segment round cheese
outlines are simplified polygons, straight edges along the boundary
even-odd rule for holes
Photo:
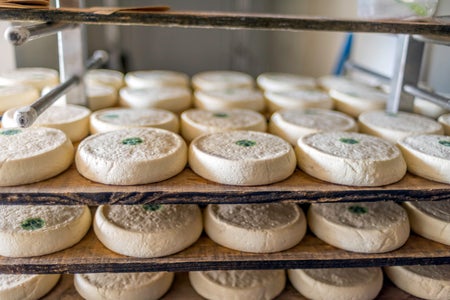
[[[0,85],[15,85],[19,84],[24,85],[28,85],[32,86],[40,91],[47,86],[53,86],[59,84],[59,75],[58,71],[52,69],[44,68],[18,68],[0,74]]]
[[[249,88],[228,88],[230,89],[212,90],[199,90],[194,93],[194,106],[198,108],[213,111],[237,108],[244,109],[248,109],[256,111],[263,111],[265,108],[264,98],[262,93],[257,90]]]
[[[450,264],[440,265],[395,266],[385,267],[384,270],[389,279],[398,287],[408,293],[414,296],[422,299],[437,300],[446,300],[450,299]]]
[[[339,90],[341,89],[346,90],[350,90],[351,88],[356,86],[357,88],[361,87],[363,89],[368,87],[367,85],[361,82],[355,80],[349,77],[345,76],[326,75],[321,77],[317,79],[317,83],[319,87],[328,92],[331,90]]]
[[[450,245],[450,201],[427,201],[425,202],[416,201],[412,202],[404,202],[403,207],[407,210],[411,228],[417,234],[428,239],[448,245]]]
[[[256,204],[243,204],[229,205],[225,204],[215,205],[208,205],[204,214],[204,221],[205,231],[210,238],[215,242],[221,245],[232,249],[246,252],[263,253],[268,253],[286,250],[298,244],[304,237],[306,230],[306,219],[303,212],[298,205],[291,203],[260,203]]]
[[[323,91],[310,89],[310,90],[299,90],[279,91],[273,91],[265,92],[264,95],[267,102],[267,107],[269,112],[273,112],[277,111],[281,109],[293,109],[314,108],[333,109],[333,102],[329,95]]]
[[[30,104],[39,98],[39,91],[35,88],[31,86],[21,85],[15,85],[11,86],[0,86],[0,113],[8,110],[15,107],[25,106]]]
[[[450,184],[450,137],[442,135],[417,135],[407,137],[399,141],[398,145],[403,154],[409,171],[414,174],[431,180]]]
[[[89,118],[91,111],[83,106],[73,105],[67,104],[69,105],[59,106],[53,105],[47,108],[35,121],[31,126],[38,127],[46,127],[58,129],[64,132],[72,142],[77,142],[86,137],[89,133]],[[11,109],[6,111],[2,118],[2,126],[5,128],[12,128],[18,126],[15,119],[14,115],[17,109]]]
[[[116,106],[118,97],[117,95],[117,91],[113,88],[109,86],[101,85],[87,85],[86,89],[86,93],[88,105],[89,108],[93,111],[106,108]]]
[[[137,89],[144,88],[173,87],[189,87],[189,78],[186,74],[179,72],[167,70],[142,70],[138,71],[130,72],[125,75],[125,81],[128,87]]]
[[[174,277],[174,273],[170,272],[137,272],[135,273],[99,273],[75,274],[74,279],[74,284],[77,291],[84,299],[91,300],[121,300],[125,299],[136,300],[156,300],[161,298],[171,287]]]
[[[276,112],[271,116],[269,124],[269,132],[281,137],[293,145],[296,145],[298,139],[301,137],[314,132],[333,131],[346,131],[353,132],[357,131],[357,126],[354,119],[340,112],[322,109],[312,108],[308,108],[306,109],[295,109],[291,110],[285,109]]]
[[[111,108],[109,109],[104,109],[93,113],[90,118],[90,131],[92,134],[134,127],[151,127],[165,129],[177,133],[179,129],[179,121],[177,116],[172,112],[160,109],[138,109],[116,108]]]
[[[330,90],[329,93],[334,102],[335,109],[354,117],[358,117],[361,113],[369,111],[384,109],[387,101],[388,95],[375,88],[368,86],[363,86],[356,85],[352,86],[344,86]]]
[[[290,144],[280,138],[270,134],[252,131],[230,131],[204,135],[197,138],[191,142],[189,150],[189,165],[193,171],[202,177],[212,181],[224,184],[237,185],[262,185],[277,182],[285,179],[291,175],[294,171],[296,166],[295,159],[295,154]]]
[[[10,257],[27,257],[38,256],[56,252],[70,247],[79,242],[87,232],[91,224],[91,215],[88,206],[77,206],[55,205],[49,206],[27,205],[22,206],[6,205],[0,206],[0,238],[2,242],[0,244],[0,255]]]
[[[219,111],[210,111],[198,109],[191,109],[181,113],[181,133],[185,140],[190,141],[201,135],[208,133],[236,130],[241,130],[266,131],[267,126],[265,117],[259,113],[251,110],[241,109],[230,109]]]
[[[0,299],[9,300],[35,300],[39,299],[48,293],[58,282],[60,278],[59,274],[40,275],[32,274],[0,274]]]
[[[320,132],[307,135],[298,139],[296,149],[298,165],[303,171],[312,176],[322,180],[338,184],[356,186],[378,186],[390,184],[401,180],[406,173],[406,164],[399,149],[389,142],[379,138],[363,134],[348,132]]]
[[[304,296],[309,299],[319,300],[340,299],[365,300],[371,300],[376,298],[382,288],[383,282],[383,274],[381,268],[326,268],[324,269],[291,269],[287,272],[290,281],[296,290],[297,290]]]
[[[201,211],[197,205],[173,205],[145,204],[143,205],[121,205],[99,206],[96,212],[94,220],[94,230],[97,237],[107,248],[120,254],[135,257],[159,257],[169,255],[180,251],[195,243],[201,234],[203,228]]]
[[[354,252],[367,253],[382,253],[398,249],[408,240],[410,229],[408,217],[406,211],[399,205],[391,201],[379,202],[345,203],[332,203],[312,204],[309,209],[307,215],[309,227],[314,234],[323,241],[335,247]]]
[[[395,114],[386,113],[385,111],[373,111],[369,112],[363,113],[358,117],[358,124],[361,132],[380,137],[385,139],[393,143],[396,143],[400,140],[408,136],[418,134],[443,134],[444,132],[442,126],[438,122],[423,116],[405,112],[399,112]]]
[[[297,74],[285,73],[267,72],[259,75],[256,80],[259,88],[265,91],[269,91],[276,92],[294,90],[299,89],[312,88],[316,88],[316,82],[314,78],[306,76],[302,76]]]
[[[240,88],[248,88],[252,89],[254,86],[254,81],[253,77],[248,74],[240,72],[234,71],[219,70],[215,71],[208,71],[202,72],[195,74],[192,78],[192,84],[195,90],[218,90]]]
[[[87,85],[104,85],[109,86],[117,90],[124,86],[124,77],[123,73],[115,70],[103,69],[95,69],[93,70],[88,70],[84,76],[84,80]]]
[[[450,135],[450,113],[442,115],[438,118],[438,121],[443,127],[446,135]]]
[[[192,103],[192,96],[189,88],[180,86],[175,86],[171,87],[138,88],[132,88],[128,87],[120,89],[120,105],[122,106],[141,109],[144,108],[156,108],[165,109],[177,113],[179,113],[191,107]]]
[[[62,131],[56,129],[40,127],[33,127],[24,129],[13,128],[7,129],[0,129],[0,167],[0,186],[10,186],[26,184],[41,181],[57,175],[65,170],[72,164],[74,155],[74,149],[72,143]]]
[[[184,169],[187,161],[187,145],[179,135],[166,130],[155,128],[131,128],[96,134],[85,139],[79,144],[75,159],[77,169],[79,173],[90,180],[106,184],[121,185],[129,185],[144,184],[162,181],[178,174]]]
[[[189,272],[189,279],[192,286],[196,292],[206,299],[215,300],[227,299],[252,300],[269,300],[273,299],[283,291],[286,283],[286,276],[284,270],[221,270],[217,271],[203,271]]]
[[[442,115],[449,112],[445,109],[438,105],[426,100],[417,97],[414,99],[413,110],[414,113],[422,115],[435,119]]]

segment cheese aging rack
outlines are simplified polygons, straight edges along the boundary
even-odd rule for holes
[[[0,205],[50,205],[59,204],[68,205],[83,204],[94,207],[105,204],[120,205],[155,203],[177,204],[194,203],[205,205],[211,203],[261,203],[283,201],[307,205],[314,202],[380,201],[393,200],[398,202],[414,200],[423,201],[450,201],[450,185],[427,180],[408,173],[400,182],[380,187],[351,187],[332,184],[313,178],[297,169],[293,175],[284,181],[270,185],[245,187],[216,184],[198,176],[187,167],[183,172],[172,178],[159,183],[134,186],[112,186],[95,183],[83,178],[73,166],[63,173],[53,178],[38,183],[11,187],[0,187]],[[0,257],[0,273],[63,273],[169,271],[185,272],[193,270],[236,269],[269,269],[351,267],[427,264],[450,264],[450,247],[420,237],[412,233],[406,244],[398,250],[380,254],[360,254],[337,249],[324,243],[310,233],[294,248],[280,252],[268,254],[243,253],[219,246],[203,235],[194,245],[179,253],[165,257],[148,259],[127,257],[112,252],[104,247],[90,230],[83,240],[73,247],[50,255],[28,258],[12,258]],[[396,34],[404,36],[418,36],[438,40],[447,39],[450,35],[450,17],[441,17],[418,21],[404,20],[382,20],[374,21],[355,19],[336,19],[268,14],[164,11],[160,12],[118,12],[111,14],[100,14],[84,11],[64,11],[56,9],[18,9],[0,8],[0,20],[28,23],[47,23],[50,27],[56,23],[55,30],[73,30],[73,24],[160,26],[235,29],[277,30],[300,31],[308,30],[317,31],[366,32]]]

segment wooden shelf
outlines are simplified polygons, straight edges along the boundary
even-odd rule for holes
[[[55,9],[0,9],[0,19],[13,21],[62,22],[94,24],[157,26],[237,29],[259,29],[299,31],[304,30],[325,31],[370,32],[404,34],[415,34],[445,36],[450,35],[450,23],[446,17],[422,20],[372,20],[350,19],[335,19],[319,17],[288,15],[229,12],[172,11],[144,13],[120,12],[109,15],[96,14],[91,12],[83,12],[63,11]]]

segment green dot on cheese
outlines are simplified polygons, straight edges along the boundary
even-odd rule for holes
[[[355,214],[359,214],[358,215],[367,213],[368,211],[369,210],[365,207],[360,206],[356,205],[355,206],[351,206],[347,209],[351,212]]]
[[[240,140],[236,142],[237,145],[245,147],[250,147],[256,145],[256,142],[255,141],[247,140]]]
[[[442,146],[450,147],[450,141],[446,140],[443,140],[439,141],[439,144],[444,145]]]
[[[343,142],[341,143],[350,144],[356,144],[360,142],[355,139],[349,138],[340,138],[339,141]]]
[[[123,140],[122,139],[122,144],[127,145],[136,145],[141,143],[144,141],[141,138],[137,137],[133,137],[131,138],[127,138]]]
[[[119,118],[119,115],[117,114],[107,114],[103,115],[104,118],[109,119],[115,119]]]
[[[229,117],[229,115],[225,113],[216,113],[212,116],[220,118],[225,118]]]
[[[17,134],[21,132],[21,130],[17,129],[7,129],[9,130],[4,130],[0,132],[0,134],[5,135],[13,135]]]
[[[42,228],[45,224],[45,222],[43,219],[39,218],[30,218],[25,220],[21,223],[21,225],[22,229],[30,231],[35,230]]]
[[[158,204],[144,204],[143,206],[144,210],[149,211],[156,211],[160,209],[161,209],[162,205]]]

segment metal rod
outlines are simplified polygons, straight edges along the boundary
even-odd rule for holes
[[[359,71],[367,74],[385,83],[389,83],[391,80],[391,78],[376,72],[351,61],[346,61],[345,64],[345,68],[347,69]]]
[[[445,109],[450,110],[450,99],[440,95],[433,93],[429,92],[425,90],[412,85],[408,84],[404,86],[404,91],[409,94],[422,99],[427,100],[435,104],[440,106]]]
[[[5,39],[15,46],[19,46],[29,41],[40,38],[46,36],[54,34],[65,29],[75,28],[78,24],[68,23],[53,22],[44,23],[25,26],[15,26],[7,28],[4,34]]]

